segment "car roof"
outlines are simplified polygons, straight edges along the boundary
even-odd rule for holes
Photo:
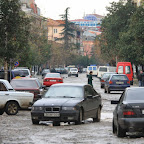
[[[144,89],[144,87],[130,87],[126,88],[126,90],[137,90]]]
[[[59,86],[78,86],[83,87],[88,84],[80,83],[61,83],[59,84],[53,84],[52,87]]]

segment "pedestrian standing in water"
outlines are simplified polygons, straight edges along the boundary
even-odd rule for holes
[[[93,88],[92,79],[93,81],[92,77],[92,73],[93,73],[91,70],[88,76],[88,84],[90,84]]]

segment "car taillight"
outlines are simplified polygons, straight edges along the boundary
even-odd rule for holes
[[[136,114],[132,111],[124,111],[123,114],[125,116],[132,116]]]
[[[110,81],[109,80],[109,84],[112,84],[114,82]]]
[[[106,82],[103,80],[101,80],[101,82]]]
[[[130,81],[127,81],[127,84],[130,84]]]

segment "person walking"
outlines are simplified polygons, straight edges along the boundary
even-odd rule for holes
[[[88,76],[88,84],[90,84],[93,88],[92,79],[93,81],[92,77],[92,73],[93,73],[91,70]]]
[[[142,70],[141,77],[141,86],[144,87],[144,72]]]
[[[143,71],[141,70],[138,76],[139,86],[140,88],[142,85],[142,77]]]

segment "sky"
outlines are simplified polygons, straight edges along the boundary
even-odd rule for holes
[[[56,20],[61,19],[60,15],[65,13],[65,9],[68,7],[70,7],[69,12],[69,19],[72,20],[78,19],[82,19],[85,14],[92,14],[94,13],[105,16],[107,14],[106,7],[106,6],[110,6],[110,3],[114,1],[117,2],[120,0],[35,0],[35,1],[37,5],[41,10],[41,14],[42,16]]]

